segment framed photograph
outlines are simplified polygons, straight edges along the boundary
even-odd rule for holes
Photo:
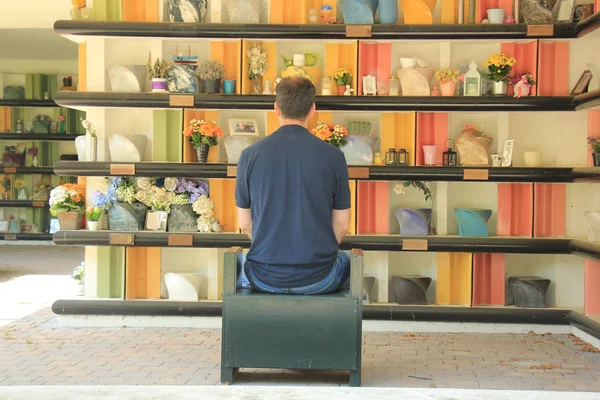
[[[376,78],[373,76],[369,75],[362,78],[363,82],[363,95],[376,95],[377,93],[376,82]]]
[[[587,92],[588,90],[589,85],[592,78],[592,72],[589,70],[585,70],[572,91],[570,94],[573,95],[579,95]]]
[[[9,227],[9,221],[7,220],[0,220],[0,233],[8,233]]]
[[[560,23],[569,23],[573,22],[575,5],[575,0],[558,0],[555,6],[556,14],[555,18],[555,22]]]
[[[57,133],[57,121],[52,121],[50,124],[50,128],[49,132],[50,134],[54,134]]]
[[[502,167],[508,167],[512,166],[512,160],[514,145],[514,140],[512,139],[508,139],[510,140],[505,140],[502,158]]]
[[[33,224],[21,224],[21,233],[37,233],[34,231],[37,231],[37,226]]]
[[[33,122],[31,121],[25,121],[24,124],[24,129],[25,133],[33,133]]]
[[[259,136],[259,130],[257,121],[252,119],[229,119],[228,123],[230,130],[230,135],[233,136],[239,135],[250,136]]]

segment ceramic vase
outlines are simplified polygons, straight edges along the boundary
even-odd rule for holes
[[[530,90],[531,86],[518,83],[520,84],[515,85],[514,88],[514,97],[518,98],[527,96],[530,94]]]
[[[372,12],[373,16],[374,18],[375,16],[379,5],[379,1],[381,0],[364,0],[364,2],[368,5]]]
[[[486,209],[467,209],[455,208],[454,213],[458,223],[458,235],[465,237],[487,237],[489,234],[487,223],[492,214],[492,210]]]
[[[398,0],[379,0],[379,20],[381,24],[394,24],[397,22],[399,9],[398,8]]]
[[[86,144],[86,161],[90,161],[92,162],[97,160],[97,137],[92,135],[88,133],[87,132],[85,136]]]
[[[195,212],[193,210],[192,204],[188,204],[184,205],[172,205],[170,213],[168,220],[168,232],[197,232],[197,225],[196,221],[197,217]]]
[[[152,88],[152,92],[166,92],[167,90],[167,79],[165,78],[152,78],[152,83],[151,81]]]
[[[232,164],[237,164],[239,160],[242,151],[256,142],[259,138],[247,136],[229,136],[224,139],[224,144],[227,156],[227,163]]]
[[[201,23],[205,22],[208,6],[208,0],[168,0],[168,5],[169,17],[171,22],[178,22]]]
[[[442,96],[454,96],[456,89],[457,82],[449,81],[450,82],[440,83],[440,91]]]
[[[146,222],[145,229],[151,231],[157,231],[166,232],[167,228],[167,225],[169,214],[167,211],[147,211]]]
[[[57,217],[59,222],[60,230],[79,230],[81,226],[83,214],[79,212],[73,211],[68,212],[64,212],[58,213]]]
[[[87,226],[89,231],[96,231],[100,230],[100,225],[99,221],[89,221],[88,219],[87,224]]]
[[[339,0],[339,6],[341,10],[344,20],[344,24],[348,25],[359,24],[372,25],[374,22],[372,7],[368,5],[362,0]]]
[[[425,145],[421,147],[423,147],[424,159],[424,164],[427,166],[432,166],[436,165],[437,150],[437,146],[435,145]]]
[[[504,21],[505,10],[503,9],[488,9],[487,12],[488,19],[490,24],[502,24]]]
[[[200,146],[194,149],[196,154],[197,162],[200,163],[207,163],[208,154],[210,146],[207,144],[200,144]]]
[[[600,152],[594,152],[593,154],[592,152],[593,163],[595,167],[596,167],[600,166]]]
[[[253,93],[251,94],[260,95],[262,92],[259,81],[259,77],[257,76],[253,78],[252,77],[253,87]]]
[[[220,93],[221,82],[220,78],[216,80],[205,80],[201,81],[201,93],[210,94]]]
[[[115,203],[108,212],[108,218],[110,230],[115,231],[138,231],[143,230],[145,222],[147,208],[144,204],[138,203],[129,204],[127,203]]]
[[[176,301],[192,301],[197,302],[199,297],[198,293],[200,289],[204,276],[198,273],[175,273],[167,272],[164,276],[165,283],[168,293],[169,300]]]
[[[506,81],[499,81],[501,82],[492,81],[491,84],[491,94],[494,95],[507,95],[508,89],[508,85]]]
[[[588,235],[587,239],[590,241],[596,242],[600,241],[600,211],[586,211],[585,216],[587,219],[590,226],[589,227]]]
[[[398,221],[400,230],[399,233],[404,236],[429,236],[429,229],[431,222],[432,208],[401,208],[396,210],[395,211],[395,215]]]
[[[234,94],[235,92],[235,80],[225,80],[224,83],[223,87],[225,95],[226,94]]]
[[[364,135],[348,135],[345,139],[346,143],[339,149],[344,153],[347,165],[373,165],[373,146],[378,139],[376,136]]]

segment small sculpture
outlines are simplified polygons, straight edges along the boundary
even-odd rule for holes
[[[376,152],[374,155],[373,160],[373,164],[376,165],[380,165],[382,164],[382,160],[381,155],[379,152]]]
[[[270,80],[266,80],[265,83],[265,87],[262,94],[265,95],[270,95],[272,94],[271,89],[272,82]]]
[[[460,136],[455,141],[460,157],[461,166],[476,166],[489,165],[489,150],[493,142],[493,138],[484,134],[476,127],[470,124],[469,123],[461,132]]]
[[[27,200],[27,192],[25,188],[20,188],[18,192],[18,200]]]
[[[354,89],[352,89],[350,85],[346,85],[346,89],[344,93],[344,96],[351,96],[354,91]]]
[[[275,82],[273,90],[273,94],[276,95],[276,89],[277,85],[281,82],[282,78],[277,78]]]
[[[17,121],[16,128],[16,133],[23,133],[23,124],[21,120],[22,119],[18,119]]]
[[[32,162],[33,167],[38,167],[38,161],[37,156],[34,156]]]

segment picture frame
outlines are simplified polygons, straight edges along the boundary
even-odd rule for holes
[[[56,134],[57,132],[57,121],[52,121],[50,124],[50,128],[49,133],[52,134]]]
[[[571,92],[570,95],[574,96],[579,95],[585,93],[587,93],[589,86],[591,80],[593,75],[591,71],[589,70],[585,70],[577,82],[575,86]]]
[[[377,94],[376,79],[374,76],[369,75],[362,78],[363,82],[363,95],[367,95],[365,96],[371,95],[375,96]]]
[[[36,233],[37,229],[37,225],[33,224],[21,224],[21,233],[26,233],[30,234],[32,233]]]
[[[0,220],[0,233],[8,233],[9,227],[9,221],[7,220]]]
[[[229,132],[231,136],[260,136],[260,134],[257,120],[253,119],[229,119],[228,122],[229,128]]]
[[[573,22],[579,22],[586,19],[591,16],[594,12],[594,5],[592,4],[580,4],[575,6],[574,13]]]
[[[514,147],[514,139],[507,139],[509,140],[505,140],[504,145],[502,159],[502,167],[508,167],[512,166],[512,159]]]
[[[31,121],[25,121],[24,124],[24,132],[27,133],[33,133],[33,122]]]
[[[575,6],[575,0],[558,0],[555,6],[555,10],[557,10],[555,16],[555,22],[560,23],[569,23],[573,22]]]

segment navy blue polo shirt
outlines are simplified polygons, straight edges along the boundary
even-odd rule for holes
[[[238,162],[235,197],[237,207],[251,210],[252,222],[252,244],[247,256],[247,267],[251,268],[256,279],[269,286],[280,288],[294,288],[313,284],[325,278],[330,272],[336,260],[338,247],[332,224],[332,209],[345,210],[351,207],[348,171],[344,155],[340,150],[316,137],[300,125],[286,125],[243,151]]]

